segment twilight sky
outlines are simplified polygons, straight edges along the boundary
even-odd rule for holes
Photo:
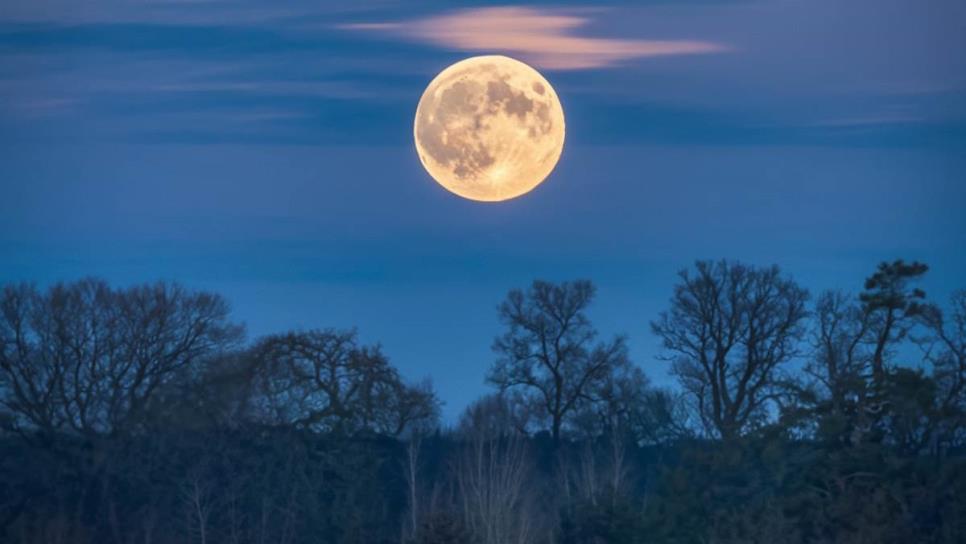
[[[591,314],[602,332],[629,334],[634,358],[659,383],[669,383],[647,323],[666,305],[677,271],[699,258],[727,258],[781,266],[814,292],[833,286],[855,290],[880,259],[921,259],[933,266],[924,287],[937,300],[966,285],[966,3],[961,0],[664,0],[602,3],[565,1],[503,5],[411,0],[281,2],[61,0],[5,0],[0,6],[0,281],[30,280],[42,284],[96,274],[120,285],[165,278],[224,293],[253,336],[300,327],[358,327],[363,340],[379,343],[410,379],[432,376],[450,418],[483,391],[492,338],[499,330],[495,307],[508,290],[536,279],[593,279],[600,290]],[[432,183],[412,149],[412,118],[421,92],[434,75],[457,59],[483,53],[506,53],[536,66],[554,85],[566,110],[568,134],[563,157],[548,181],[521,199],[492,205],[462,200]]]

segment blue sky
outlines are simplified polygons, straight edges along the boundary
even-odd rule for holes
[[[878,261],[900,257],[925,260],[933,267],[925,286],[938,299],[966,285],[966,4],[957,0],[726,0],[583,3],[570,1],[511,4],[436,2],[21,1],[9,0],[0,5],[0,281],[31,280],[42,284],[94,274],[122,284],[165,278],[224,293],[253,336],[295,327],[357,327],[365,340],[379,343],[409,378],[432,376],[451,416],[486,389],[481,380],[492,359],[488,346],[499,329],[494,309],[507,290],[535,279],[591,278],[600,288],[592,316],[603,332],[629,334],[635,360],[660,384],[669,381],[647,324],[666,304],[677,270],[700,258],[728,258],[781,266],[814,291],[833,286],[856,290]],[[444,191],[427,177],[412,149],[412,119],[420,93],[435,74],[459,58],[482,53],[505,53],[536,65],[553,84],[566,108],[568,132],[563,158],[547,182],[520,199],[493,205],[466,201]]]

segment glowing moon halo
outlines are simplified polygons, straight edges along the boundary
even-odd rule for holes
[[[431,81],[419,101],[414,122],[414,136],[417,152],[425,169],[444,188],[464,198],[480,201],[502,201],[526,194],[546,179],[560,158],[565,136],[564,114],[557,94],[547,80],[532,67],[509,57],[492,55],[472,57],[449,66]]]

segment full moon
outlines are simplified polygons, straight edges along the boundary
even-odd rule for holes
[[[478,201],[502,201],[525,194],[545,180],[557,163],[562,151],[565,134],[564,115],[558,96],[547,80],[533,68],[512,58],[494,55],[468,58],[446,68],[429,83],[418,104],[414,126],[415,145],[421,162],[430,175],[446,189],[462,197]]]

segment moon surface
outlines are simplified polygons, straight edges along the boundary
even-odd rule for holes
[[[423,166],[438,183],[453,193],[468,199],[493,202],[511,199],[531,191],[549,175],[560,158],[565,136],[564,114],[557,94],[547,80],[533,68],[512,58],[494,55],[468,58],[446,68],[429,83],[418,104],[414,126],[415,145]]]

